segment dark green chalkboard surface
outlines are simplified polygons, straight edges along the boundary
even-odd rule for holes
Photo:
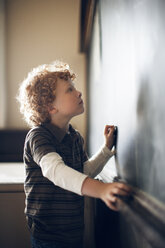
[[[157,247],[165,247],[163,230],[165,226],[165,216],[164,212],[165,200],[165,14],[165,1],[161,0],[133,0],[129,1],[117,0],[101,0],[98,5],[96,11],[93,29],[93,37],[91,43],[89,69],[90,73],[89,80],[89,142],[90,152],[93,153],[97,150],[101,142],[103,142],[102,133],[105,124],[113,124],[118,126],[118,138],[117,153],[118,157],[117,172],[121,178],[142,192],[142,196],[138,196],[143,207],[141,213],[138,213],[146,223],[138,225],[139,233],[134,227],[137,222],[134,217],[130,220],[129,224],[122,221],[122,236],[129,239],[124,247],[136,247],[140,248]],[[163,222],[155,221],[157,227],[153,230],[152,215]],[[149,231],[144,235],[143,228]],[[129,217],[131,213],[126,211]],[[154,240],[159,240],[156,244]]]

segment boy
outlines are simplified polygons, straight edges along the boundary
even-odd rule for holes
[[[52,64],[39,66],[31,72],[21,85],[18,99],[21,105],[20,109],[28,123],[33,127],[29,132],[25,140],[24,155],[24,160],[26,168],[25,190],[26,198],[26,204],[25,211],[31,235],[32,245],[33,248],[78,248],[83,247],[84,207],[83,195],[99,198],[103,200],[107,206],[114,210],[118,210],[115,205],[116,200],[116,194],[121,195],[128,195],[131,189],[123,183],[111,183],[105,184],[93,178],[101,171],[108,160],[115,153],[112,151],[113,141],[114,126],[106,126],[104,131],[105,139],[105,145],[98,153],[89,160],[83,146],[83,139],[79,133],[69,123],[73,117],[84,112],[84,107],[81,93],[74,86],[73,81],[75,78],[75,74],[71,72],[68,65],[57,61]]]

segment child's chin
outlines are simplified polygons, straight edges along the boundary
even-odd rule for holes
[[[79,115],[83,113],[84,113],[84,108],[80,110],[77,114],[78,115]]]
[[[84,108],[84,106],[80,114],[84,113],[85,109]]]

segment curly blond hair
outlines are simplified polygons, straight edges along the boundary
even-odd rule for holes
[[[20,104],[20,111],[24,116],[25,121],[27,122],[29,126],[36,126],[46,122],[50,122],[50,115],[48,109],[54,101],[56,96],[56,87],[58,79],[62,79],[66,80],[70,79],[73,81],[76,77],[74,73],[70,69],[68,64],[59,61],[55,61],[54,63],[41,65],[35,68],[30,72],[25,80],[21,84],[19,89],[19,93],[17,97]]]

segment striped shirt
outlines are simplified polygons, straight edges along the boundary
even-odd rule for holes
[[[40,164],[42,157],[49,153],[54,152],[58,153],[62,158],[65,164],[74,169],[80,172],[83,172],[83,164],[88,159],[83,147],[83,139],[79,133],[70,125],[68,134],[57,127],[49,123],[31,129],[25,140],[24,155],[24,160],[26,168],[26,176],[24,188],[25,188],[26,200],[25,212],[27,216],[29,228],[34,237],[45,240],[54,240],[63,243],[74,243],[81,242],[83,237],[84,219],[84,201],[83,197],[57,186],[45,177],[43,176]]]

